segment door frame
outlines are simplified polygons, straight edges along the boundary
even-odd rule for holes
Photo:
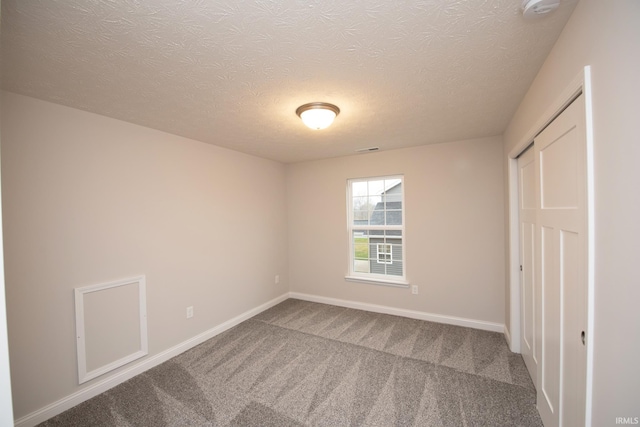
[[[509,303],[510,321],[507,327],[507,338],[510,350],[517,353],[521,352],[521,322],[520,267],[520,242],[518,200],[519,195],[517,157],[533,142],[534,138],[566,108],[581,92],[584,96],[585,106],[585,116],[587,196],[587,337],[586,408],[585,418],[587,427],[591,427],[593,375],[594,323],[594,239],[595,235],[594,208],[594,177],[592,99],[591,74],[590,66],[585,66],[554,102],[546,110],[514,148],[508,154],[507,163],[508,193],[508,265],[510,297]]]

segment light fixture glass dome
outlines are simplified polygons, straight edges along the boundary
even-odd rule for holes
[[[296,111],[296,113],[302,120],[305,125],[310,128],[316,130],[324,129],[331,125],[335,118],[340,112],[339,108],[335,105],[322,102],[315,102],[300,106]]]

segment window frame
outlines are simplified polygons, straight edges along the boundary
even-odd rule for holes
[[[393,265],[393,245],[390,243],[376,243],[376,254],[377,258],[376,260],[378,264],[386,264]],[[388,247],[389,250],[387,252],[386,250],[381,252],[380,249],[382,247]],[[381,254],[384,255],[384,259],[381,260]]]
[[[404,175],[398,174],[396,175],[390,175],[356,178],[348,179],[346,184],[348,251],[348,272],[345,278],[348,281],[362,282],[390,286],[407,288],[410,284],[407,280],[406,246],[406,228],[405,213],[406,209],[405,190],[405,182]],[[354,225],[353,192],[353,183],[362,182],[367,182],[381,180],[394,180],[399,178],[401,186],[401,193],[400,191],[402,205],[401,214],[401,225]],[[402,276],[365,272],[359,272],[355,271],[355,261],[354,232],[359,230],[366,231],[395,231],[399,230],[401,232]],[[389,265],[393,264],[392,254],[394,246],[390,246],[391,250],[390,254],[391,258],[388,263],[384,263],[380,262],[377,253],[375,258],[372,258],[369,252],[368,261],[376,260],[383,265]],[[384,242],[375,244],[378,245],[393,244]],[[371,244],[368,237],[369,250]]]

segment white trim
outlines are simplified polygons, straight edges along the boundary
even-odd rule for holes
[[[590,66],[585,66],[581,71],[554,102],[550,105],[520,141],[508,154],[509,186],[509,243],[510,311],[510,326],[512,351],[520,350],[520,317],[521,313],[520,298],[519,243],[517,194],[517,157],[527,148],[537,135],[563,111],[576,97],[581,91],[585,97],[585,115],[587,163],[587,309],[587,361],[586,384],[586,403],[585,426],[590,427],[592,423],[593,369],[594,338],[595,256],[595,224],[594,215],[595,209],[594,194],[593,124],[591,76]]]
[[[529,131],[509,153],[509,157],[514,159],[528,147],[537,135],[561,113],[576,97],[583,90],[585,71],[583,70],[565,89],[559,97],[547,109],[541,117]]]
[[[506,324],[505,324],[503,333],[508,346],[513,353],[513,349],[511,349],[511,335],[508,328]]]
[[[392,265],[393,263],[393,253],[392,244],[390,243],[376,243],[376,262],[379,264],[388,264]],[[381,245],[382,246],[388,247],[389,251],[390,252],[383,251],[382,253],[380,250]],[[380,257],[381,254],[385,256],[383,260],[381,262]],[[388,260],[386,257],[388,254]]]
[[[518,185],[518,165],[517,158],[509,158],[508,161],[509,220],[508,229],[508,236],[510,248],[508,262],[509,267],[510,299],[509,303],[510,309],[510,321],[509,330],[511,331],[509,343],[511,351],[517,353],[521,353],[521,297],[520,287],[521,283],[520,260],[519,208],[518,203],[519,192]]]
[[[144,275],[133,277],[133,278],[79,288],[74,289],[75,302],[77,350],[78,372],[78,382],[81,384],[147,355],[148,351],[147,321],[146,304],[146,279]],[[84,322],[84,295],[90,293],[117,287],[130,285],[133,284],[138,284],[139,320],[139,331],[140,341],[139,350],[112,362],[87,372],[85,327]]]
[[[289,298],[289,294],[285,293],[259,306],[249,310],[221,324],[145,360],[68,396],[16,420],[15,427],[32,427],[122,383],[129,379],[154,367],[190,349],[248,319],[272,307]]]
[[[585,426],[590,427],[592,423],[593,372],[594,362],[594,335],[595,291],[595,185],[594,150],[593,120],[592,101],[591,70],[587,65],[584,69],[583,84],[583,93],[585,97],[585,113],[587,169],[587,262],[587,361],[586,384],[586,403]]]
[[[401,225],[391,225],[387,226],[381,225],[369,225],[371,226],[363,225],[352,225],[351,230],[366,231],[372,230],[377,231],[396,231],[401,230]],[[403,236],[393,235],[388,235],[377,235],[380,237],[385,237],[389,239],[401,239]],[[399,211],[399,209],[394,210],[389,211]]]
[[[359,282],[371,284],[381,285],[394,287],[407,288],[409,287],[410,283],[401,279],[396,281],[384,278],[367,277],[352,275],[350,276],[345,276],[345,281],[355,282]]]
[[[519,142],[508,154],[508,174],[509,203],[508,207],[509,215],[508,231],[509,235],[509,255],[510,317],[511,347],[513,352],[520,352],[521,342],[521,336],[520,329],[521,325],[520,270],[519,250],[520,246],[518,203],[518,188],[517,157],[528,148],[536,136],[568,106],[583,89],[587,66],[564,90],[561,94],[545,111]]]
[[[2,211],[1,196],[0,199],[0,426],[7,426],[13,424],[13,412],[12,395],[10,373],[10,367],[8,337],[6,307],[3,244]]]
[[[442,315],[379,305],[333,298],[294,292],[290,292],[288,297],[302,300],[327,304],[343,307],[356,309],[379,313],[388,314],[421,320],[466,327],[483,330],[502,333],[504,332],[505,325],[497,323],[452,316]]]
[[[345,278],[349,281],[357,281],[365,283],[380,284],[392,286],[409,286],[406,282],[407,273],[406,252],[406,225],[405,214],[406,210],[404,174],[397,174],[374,177],[355,178],[347,179],[346,188],[346,195],[348,246],[348,273]],[[393,180],[400,179],[400,183],[395,185],[401,185],[402,217],[402,224],[389,226],[385,225],[354,225],[353,214],[353,204],[352,183],[357,182],[366,182],[378,180]],[[375,276],[387,276],[378,274],[357,272],[354,270],[355,254],[353,232],[358,231],[380,230],[385,231],[401,231],[401,236],[390,236],[394,239],[401,238],[402,259],[398,261],[402,263],[402,276],[399,280],[391,279],[390,280],[382,279]],[[370,253],[368,262],[372,260]],[[367,240],[372,236],[368,235]]]

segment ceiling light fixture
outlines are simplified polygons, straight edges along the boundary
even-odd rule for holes
[[[335,118],[340,112],[339,108],[332,104],[321,102],[314,102],[312,103],[305,104],[297,108],[296,113],[302,120],[305,125],[310,128],[316,130],[324,129],[331,125]]]

